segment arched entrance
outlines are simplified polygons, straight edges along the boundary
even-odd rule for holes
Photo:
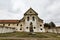
[[[33,32],[33,25],[31,21],[30,26],[30,30],[29,28],[30,32]]]

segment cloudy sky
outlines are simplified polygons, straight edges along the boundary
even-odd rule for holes
[[[48,22],[48,24],[51,20],[52,21],[57,25],[60,25],[60,0],[0,0],[0,20],[1,20],[5,19],[3,20],[8,19],[6,20],[11,19],[18,19],[18,20],[22,18],[24,13],[31,7],[40,15],[38,15],[42,20],[43,18],[44,22]]]

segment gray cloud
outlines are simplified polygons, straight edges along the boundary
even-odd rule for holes
[[[50,21],[53,21],[56,25],[60,25],[60,0],[0,0],[0,19],[21,19],[23,17],[23,14],[31,7],[39,14],[39,17],[44,20],[44,22],[50,22]],[[2,16],[3,16],[3,17]],[[2,18],[1,17],[2,17]]]

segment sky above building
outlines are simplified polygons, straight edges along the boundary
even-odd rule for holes
[[[25,15],[23,15],[30,7],[36,11],[39,15],[38,15],[42,20],[43,18],[44,22],[48,23],[52,21],[57,25],[60,25],[60,0],[0,0],[0,20],[7,20],[5,19],[9,20],[10,19],[11,20],[16,19],[14,20],[19,20]]]

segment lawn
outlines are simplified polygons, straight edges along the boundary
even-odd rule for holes
[[[60,34],[52,33],[37,33],[30,35],[30,33],[26,32],[14,32],[12,33],[2,33],[1,32],[0,37],[28,37],[39,38],[60,38]]]

